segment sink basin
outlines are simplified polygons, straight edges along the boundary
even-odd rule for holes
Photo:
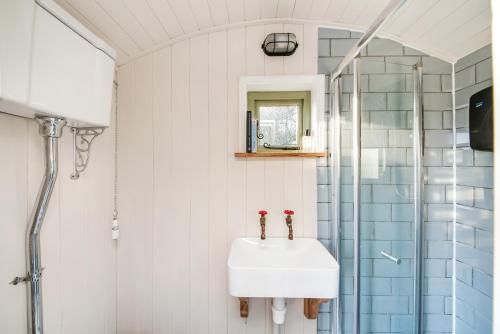
[[[334,298],[338,297],[339,266],[336,260],[318,240],[309,238],[299,238],[292,240],[281,238],[270,238],[263,240],[256,238],[238,238],[233,241],[227,262],[229,291],[232,296],[239,297],[261,297],[306,298]]]

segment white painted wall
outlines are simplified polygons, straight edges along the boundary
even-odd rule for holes
[[[117,313],[117,333],[172,333],[257,334],[270,333],[272,328],[270,301],[251,299],[248,321],[240,319],[238,300],[228,295],[226,277],[226,259],[231,242],[236,236],[259,236],[258,209],[269,210],[267,236],[287,236],[282,210],[287,208],[296,210],[294,227],[296,236],[316,237],[316,161],[312,159],[236,159],[233,154],[239,147],[245,120],[238,115],[238,83],[240,75],[315,74],[317,58],[317,28],[311,25],[287,24],[273,24],[242,27],[204,34],[174,44],[122,66],[118,71],[119,91],[119,201],[121,233],[118,250]],[[294,31],[301,45],[292,57],[265,57],[260,46],[267,32]],[[316,333],[316,322],[304,319],[302,300],[289,300],[285,333]]]
[[[46,333],[115,333],[116,318],[115,307],[116,269],[115,246],[110,239],[110,226],[112,217],[113,161],[113,129],[109,129],[95,140],[89,167],[77,182],[69,178],[72,168],[72,139],[67,127],[60,142],[59,157],[59,175],[41,234],[42,244],[43,287],[44,327]],[[8,284],[15,276],[22,276],[26,273],[25,264],[25,236],[27,224],[43,176],[43,144],[38,132],[38,125],[33,121],[0,113],[0,214],[0,333],[27,333],[26,285],[13,286]]]

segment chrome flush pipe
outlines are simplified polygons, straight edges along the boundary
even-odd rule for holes
[[[26,239],[28,258],[27,264],[28,298],[28,332],[32,334],[43,334],[42,294],[41,283],[42,273],[40,247],[40,234],[43,222],[49,203],[56,180],[58,171],[58,141],[62,134],[62,130],[66,123],[64,119],[54,117],[38,116],[36,118],[39,124],[39,133],[43,138],[44,142],[45,160],[45,172],[40,191],[35,206],[32,219],[28,228]]]

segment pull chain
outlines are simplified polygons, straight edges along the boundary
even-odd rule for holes
[[[112,239],[115,240],[119,239],[119,231],[120,229],[118,219],[118,165],[117,167],[118,161],[118,84],[115,80],[114,85],[115,98],[114,111],[115,120],[114,143],[114,205],[112,227]]]

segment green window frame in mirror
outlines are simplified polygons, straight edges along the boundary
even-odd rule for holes
[[[258,121],[259,137],[257,151],[261,152],[294,150],[301,151],[303,148],[303,137],[309,135],[311,131],[311,91],[275,91],[267,92],[247,92],[247,104],[248,110],[252,112],[252,117]]]

